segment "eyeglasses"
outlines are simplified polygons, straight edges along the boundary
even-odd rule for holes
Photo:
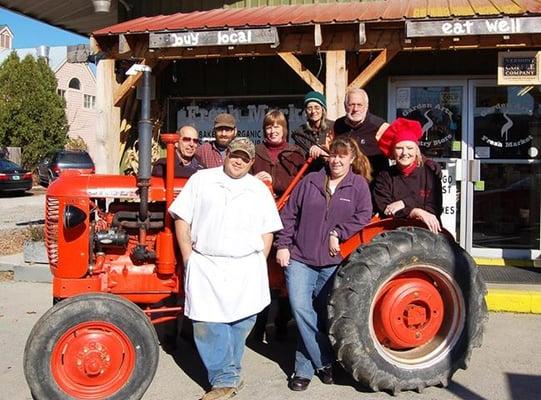
[[[184,143],[190,143],[190,142],[194,144],[199,144],[200,142],[200,140],[198,138],[182,137],[181,140]]]

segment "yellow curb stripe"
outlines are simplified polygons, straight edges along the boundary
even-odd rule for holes
[[[473,257],[477,265],[490,266],[496,266],[500,267],[507,266],[522,267],[537,268],[541,267],[541,265],[535,265],[538,264],[533,261],[535,260],[515,259],[491,258],[477,257]]]
[[[514,290],[489,288],[489,291],[486,297],[487,306],[490,311],[502,311],[524,313],[530,313],[541,314],[541,291]]]

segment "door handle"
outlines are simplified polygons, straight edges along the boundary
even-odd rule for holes
[[[481,181],[481,169],[480,160],[468,160],[469,179],[467,179],[471,182]]]

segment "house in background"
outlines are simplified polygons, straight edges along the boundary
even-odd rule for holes
[[[49,65],[56,77],[58,83],[57,88],[57,93],[65,99],[66,107],[66,115],[69,127],[68,136],[74,139],[82,138],[86,144],[90,154],[95,160],[96,140],[95,126],[97,113],[95,109],[96,97],[96,79],[95,74],[90,65],[86,63],[79,63],[75,64],[67,62],[67,47],[63,46],[13,49],[13,34],[6,25],[0,25],[0,65],[14,50],[21,59],[29,55],[36,57],[46,57]]]
[[[13,34],[7,25],[0,25],[0,50],[7,49],[11,49],[12,47],[13,38]]]

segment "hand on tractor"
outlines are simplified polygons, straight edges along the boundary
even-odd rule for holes
[[[285,267],[289,266],[290,260],[290,254],[289,249],[285,248],[277,250],[276,256],[276,259],[278,263],[281,267]]]
[[[441,227],[440,223],[435,215],[424,210],[419,208],[414,208],[410,213],[410,217],[418,219],[422,221],[426,224],[430,231],[434,233],[438,233],[441,231]]]
[[[339,254],[340,250],[339,239],[338,237],[334,235],[330,235],[329,238],[329,254],[333,257],[334,257]]]
[[[385,209],[384,212],[386,216],[390,216],[394,215],[399,211],[404,208],[405,208],[405,204],[402,200],[398,200],[389,204]]]
[[[328,156],[328,153],[319,146],[315,145],[312,145],[309,150],[309,156],[315,159],[321,156],[325,156],[324,157]]]
[[[272,182],[272,177],[269,173],[265,171],[261,171],[254,176],[262,181],[269,181],[271,184]]]

